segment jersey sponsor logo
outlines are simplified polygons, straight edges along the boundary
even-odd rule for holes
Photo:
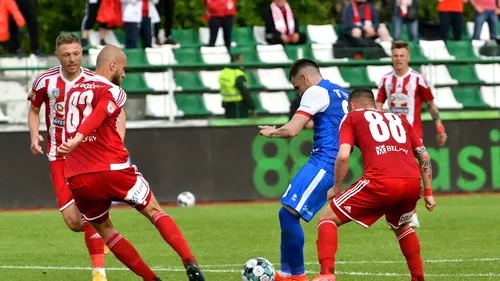
[[[65,102],[59,102],[54,105],[54,107],[57,113],[64,115]]]
[[[57,127],[62,127],[60,128],[64,127],[65,123],[64,119],[56,118],[53,119],[53,124]]]
[[[403,152],[406,154],[408,154],[408,150],[394,145],[381,145],[375,147],[377,155],[382,155],[391,152]]]
[[[79,83],[74,85],[75,88],[94,89],[102,87],[102,85],[98,85],[94,83]]]
[[[390,112],[398,115],[408,115],[409,113],[409,108],[405,107],[392,107],[391,109],[390,107]]]
[[[315,215],[314,214],[311,210],[309,210],[307,206],[304,206],[302,210],[303,212],[311,216]]]
[[[97,137],[96,136],[88,135],[90,136],[86,136],[83,140],[83,142],[93,142],[97,141]]]
[[[50,95],[53,99],[57,99],[60,95],[60,90],[57,88],[55,88],[50,91]]]
[[[107,109],[110,114],[114,113],[114,111],[115,111],[117,107],[115,103],[113,101],[109,101],[107,107]]]
[[[413,220],[412,219],[414,212],[412,211],[413,212],[409,212],[404,214],[400,217],[399,224],[400,225],[407,223],[409,223]]]
[[[409,97],[408,95],[399,92],[395,92],[397,93],[392,94],[390,98],[391,99],[391,103],[393,103],[397,106],[402,106],[400,105],[408,103]]]
[[[126,201],[136,204],[144,204],[146,199],[149,192],[149,187],[142,181],[138,178],[137,179],[136,184],[129,190],[126,197],[125,198]]]

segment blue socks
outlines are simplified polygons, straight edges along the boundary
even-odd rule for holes
[[[281,229],[281,271],[284,273],[288,273],[295,276],[304,274],[305,272],[303,246],[304,248],[304,234],[300,222],[300,217],[296,216],[282,206],[279,212],[279,217]]]

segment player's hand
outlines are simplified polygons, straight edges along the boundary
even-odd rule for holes
[[[336,196],[340,193],[340,189],[333,187],[331,188],[327,191],[327,201],[331,201]]]
[[[446,132],[440,132],[442,133],[437,133],[437,143],[440,147],[441,146],[445,145],[447,139],[447,135]]]
[[[436,202],[434,198],[435,197],[431,195],[429,196],[424,196],[424,199],[426,203],[426,208],[430,211],[431,211],[435,208],[436,204]]]
[[[260,130],[259,134],[266,137],[270,138],[272,133],[275,131],[276,131],[276,126],[269,126],[265,125],[267,126],[260,126],[258,127]]]
[[[30,148],[33,154],[37,155],[38,154],[43,154],[43,150],[40,144],[40,143],[44,141],[43,137],[39,135],[38,135],[31,137],[31,144]]]
[[[80,144],[83,140],[83,136],[79,133],[77,133],[76,137],[73,138],[67,141],[60,145],[57,149],[57,154],[60,156],[65,156],[67,155]]]

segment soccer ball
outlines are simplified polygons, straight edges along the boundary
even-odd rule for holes
[[[195,205],[195,196],[190,192],[186,191],[181,193],[180,193],[177,198],[177,202],[180,207],[191,207]]]
[[[274,281],[275,277],[275,271],[274,267],[267,259],[260,257],[256,258],[253,258],[246,262],[242,270],[242,281]]]

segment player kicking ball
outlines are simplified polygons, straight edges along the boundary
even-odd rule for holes
[[[335,165],[334,187],[328,191],[328,200],[332,200],[320,215],[317,244],[318,256],[321,267],[320,274],[312,281],[335,281],[335,257],[338,246],[338,227],[348,222],[353,221],[367,228],[384,216],[397,238],[410,271],[412,281],[425,281],[419,241],[415,232],[409,225],[417,202],[420,198],[421,186],[420,176],[423,180],[426,208],[431,212],[437,203],[432,195],[432,170],[430,158],[418,135],[406,119],[395,114],[376,109],[373,93],[368,89],[357,89],[351,93],[349,100],[350,112],[342,124],[340,131],[340,146]],[[365,175],[341,193],[342,184],[348,171],[349,157],[355,144],[363,154]],[[419,165],[413,158],[418,157]]]
[[[318,65],[314,61],[306,59],[300,59],[295,62],[290,71],[290,78],[292,83],[302,97],[299,108],[288,123],[279,129],[274,126],[259,126],[261,135],[271,138],[289,138],[298,135],[312,117],[314,125],[314,142],[312,152],[309,161],[305,164],[292,181],[281,199],[282,207],[279,212],[279,217],[281,229],[281,268],[276,273],[276,281],[304,281],[308,279],[305,273],[303,248],[304,244],[304,233],[300,223],[300,217],[308,223],[325,204],[327,191],[333,186],[333,169],[338,150],[338,129],[345,115],[348,111],[348,100],[349,92],[338,85],[322,78]]]
[[[94,72],[81,67],[82,49],[78,37],[72,34],[64,34],[57,37],[56,42],[56,56],[61,65],[42,72],[34,81],[28,98],[30,105],[28,116],[28,121],[31,138],[31,150],[34,155],[44,154],[41,143],[45,139],[39,134],[40,118],[40,108],[45,102],[45,117],[47,129],[47,154],[50,165],[51,178],[59,209],[66,224],[70,229],[76,232],[84,232],[84,239],[93,264],[93,281],[106,281],[106,274],[104,268],[104,254],[107,249],[103,240],[92,226],[83,220],[76,206],[70,190],[68,189],[64,173],[64,157],[57,155],[56,148],[65,141],[64,124],[64,109],[66,98],[66,94],[75,83],[79,83],[93,76]]]
[[[161,280],[143,260],[133,246],[115,230],[108,213],[113,201],[125,202],[134,207],[152,222],[163,238],[177,253],[181,258],[190,281],[201,281],[205,280],[188,245],[174,220],[164,212],[153,195],[149,185],[135,165],[130,165],[128,153],[117,129],[117,121],[127,98],[126,93],[119,86],[125,76],[127,60],[125,54],[117,47],[109,45],[102,49],[97,58],[96,75],[85,81],[77,84],[69,91],[65,109],[65,128],[67,141],[58,147],[57,154],[66,156],[65,173],[77,207],[84,217],[98,232],[115,256],[132,271],[146,281],[156,281]]]

